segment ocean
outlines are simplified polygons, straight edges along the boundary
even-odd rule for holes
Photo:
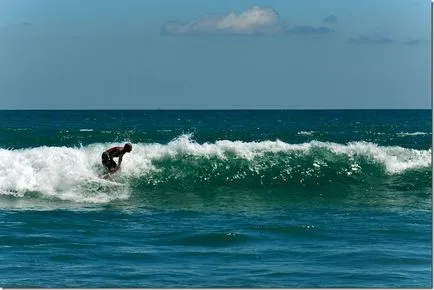
[[[432,110],[168,110],[43,110],[29,111],[0,111],[0,287],[172,288],[219,287],[229,288],[382,287],[432,288]],[[126,141],[133,144],[132,152],[124,156],[121,169],[110,181],[99,178],[104,172],[101,162],[101,153],[112,146],[122,146]]]

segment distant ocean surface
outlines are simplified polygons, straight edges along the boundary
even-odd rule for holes
[[[432,110],[384,110],[166,111],[92,111],[0,111],[0,287],[84,287],[88,288],[235,287],[299,288],[304,287],[432,287]],[[102,180],[101,153],[112,146],[122,146],[126,141],[133,144],[133,152],[125,155],[121,170],[114,177],[114,182]]]

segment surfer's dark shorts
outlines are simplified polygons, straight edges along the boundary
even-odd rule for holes
[[[116,162],[112,159],[110,157],[108,153],[106,152],[105,151],[102,155],[102,164],[109,170],[116,167],[117,166]]]

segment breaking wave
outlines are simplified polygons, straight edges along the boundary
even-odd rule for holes
[[[423,150],[393,146],[381,146],[368,142],[352,142],[345,144],[315,141],[298,144],[290,144],[278,140],[272,141],[250,142],[222,140],[211,143],[198,143],[192,139],[192,135],[182,135],[166,144],[152,143],[133,143],[133,151],[124,158],[121,171],[114,176],[114,182],[104,180],[99,177],[103,172],[100,158],[103,151],[109,147],[120,144],[98,143],[80,147],[39,147],[13,150],[9,149],[0,149],[0,195],[20,197],[31,195],[41,196],[45,199],[53,199],[89,203],[105,203],[114,200],[128,199],[132,195],[150,188],[172,188],[180,191],[188,189],[201,188],[212,186],[239,187],[247,188],[252,187],[309,187],[320,188],[324,186],[339,184],[354,186],[363,186],[381,183],[393,179],[395,183],[402,181],[414,187],[431,187],[431,149]]]

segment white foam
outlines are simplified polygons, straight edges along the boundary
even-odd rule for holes
[[[429,133],[421,132],[417,131],[419,132],[402,132],[395,134],[400,137],[411,136],[426,135]]]
[[[0,149],[0,194],[7,195],[22,196],[28,192],[37,192],[42,194],[48,198],[55,198],[80,202],[88,202],[93,203],[108,202],[115,199],[123,199],[128,197],[127,189],[114,186],[107,186],[98,176],[99,172],[95,167],[100,160],[101,145],[99,146],[91,146],[80,148],[56,147],[40,147],[28,149],[14,150],[10,150]]]
[[[317,132],[315,131],[301,131],[296,134],[301,135],[311,136],[315,133]]]
[[[359,142],[351,142],[346,145],[344,145],[333,143],[324,143],[319,146],[324,146],[331,150],[332,152],[349,156],[361,155],[370,158],[376,162],[384,165],[387,173],[392,174],[397,174],[409,169],[413,169],[429,167],[431,166],[431,149],[425,150],[418,150],[409,148],[405,148],[397,146],[381,146],[368,142],[361,141]],[[312,142],[316,144],[316,141]]]

